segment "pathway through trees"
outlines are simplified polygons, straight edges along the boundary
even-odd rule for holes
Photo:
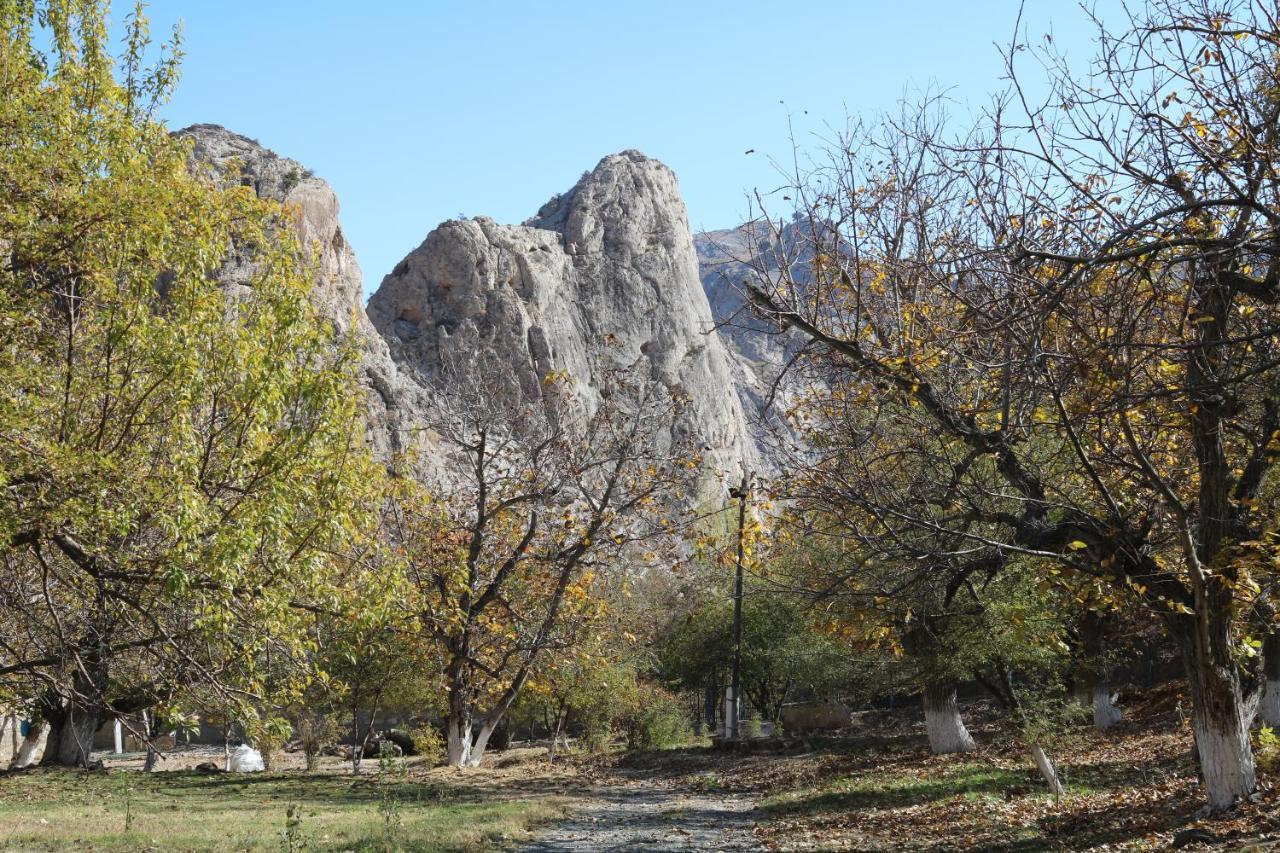
[[[765,849],[753,835],[755,799],[747,796],[683,789],[642,778],[640,774],[622,771],[601,782],[564,820],[523,848],[521,853],[549,853],[563,851],[700,850],[731,851],[755,851]]]

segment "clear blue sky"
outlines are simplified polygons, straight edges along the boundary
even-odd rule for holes
[[[221,123],[307,165],[335,186],[342,204],[342,221],[364,270],[366,293],[440,221],[462,214],[520,222],[608,153],[636,147],[677,171],[695,229],[734,226],[746,212],[745,191],[778,184],[767,157],[788,158],[787,117],[793,115],[801,144],[847,114],[886,110],[902,93],[936,84],[976,107],[999,85],[1000,61],[993,43],[1009,40],[1019,0],[812,0],[802,3],[692,0],[507,2],[375,0],[151,0],[148,10],[157,36],[182,19],[187,53],[182,82],[165,118],[173,129],[197,122]],[[1089,58],[1091,28],[1070,0],[1027,0],[1026,21],[1034,36],[1052,27],[1056,41],[1081,60]],[[118,16],[129,0],[115,0]]]

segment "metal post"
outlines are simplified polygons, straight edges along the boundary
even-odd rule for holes
[[[737,536],[737,550],[735,579],[733,636],[734,650],[731,687],[732,719],[730,731],[734,740],[740,736],[742,618],[743,578],[745,556],[744,539],[745,517],[747,502],[751,487],[751,474],[745,471],[741,483],[736,489],[730,488],[730,496],[738,500],[739,506]]]

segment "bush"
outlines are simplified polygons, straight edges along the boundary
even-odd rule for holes
[[[333,743],[337,736],[337,722],[332,716],[321,712],[304,712],[295,716],[293,723],[294,734],[298,737],[305,757],[307,771],[315,771],[318,767],[319,757],[323,748]]]
[[[642,686],[637,691],[632,712],[628,721],[628,749],[657,750],[676,748],[690,743],[692,732],[688,714],[673,694],[659,687]]]
[[[423,757],[426,762],[434,765],[444,760],[447,750],[444,736],[438,728],[428,723],[424,723],[412,729],[408,732],[417,755]]]
[[[1272,772],[1280,762],[1280,738],[1270,726],[1263,725],[1256,733],[1255,761],[1257,768],[1266,772]]]

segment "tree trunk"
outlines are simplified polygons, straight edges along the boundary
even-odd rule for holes
[[[1204,780],[1209,811],[1218,811],[1226,809],[1256,790],[1257,784],[1249,733],[1250,720],[1246,715],[1239,675],[1234,665],[1218,665],[1189,649],[1185,652],[1193,703],[1193,724],[1200,765]]]
[[[1258,710],[1258,716],[1263,724],[1273,727],[1280,726],[1280,632],[1271,632],[1264,639],[1263,651],[1262,672],[1265,680],[1263,693]]]
[[[38,761],[39,757],[46,745],[49,726],[43,722],[32,722],[16,754],[11,766],[15,769],[21,769],[31,766]]]
[[[562,734],[565,720],[567,715],[564,708],[564,703],[562,702],[556,713],[554,727],[551,732],[551,738],[548,753],[548,764],[553,763],[555,758],[558,744]]]
[[[1087,609],[1079,621],[1079,631],[1083,655],[1078,682],[1089,697],[1087,701],[1092,705],[1095,731],[1103,732],[1123,719],[1123,713],[1112,703],[1109,676],[1110,666],[1107,655],[1106,634],[1110,617]]]
[[[1099,679],[1094,682],[1092,690],[1092,703],[1094,727],[1099,732],[1104,732],[1123,719],[1123,712],[1113,704],[1109,686],[1106,681]]]
[[[1052,793],[1056,796],[1062,796],[1065,791],[1053,762],[1040,744],[1033,744],[1030,748],[1031,756],[1036,767]]]
[[[143,768],[144,772],[150,772],[154,771],[158,755],[153,743],[154,737],[153,727],[150,715],[145,710],[141,712],[143,735],[146,741],[146,755]]]
[[[931,749],[934,754],[960,753],[973,751],[977,746],[964,724],[957,706],[955,684],[945,682],[931,682],[926,684],[923,699],[926,728]]]
[[[496,729],[500,721],[486,718],[483,722],[471,745],[469,754],[465,762],[467,767],[479,767],[491,736]]]
[[[465,707],[451,709],[447,722],[447,758],[449,766],[459,768],[469,765],[471,756],[472,734],[472,718],[470,710]]]
[[[87,767],[95,733],[99,725],[99,719],[97,714],[80,709],[68,708],[61,716],[60,720],[52,721],[47,743],[41,762],[42,766]]]

